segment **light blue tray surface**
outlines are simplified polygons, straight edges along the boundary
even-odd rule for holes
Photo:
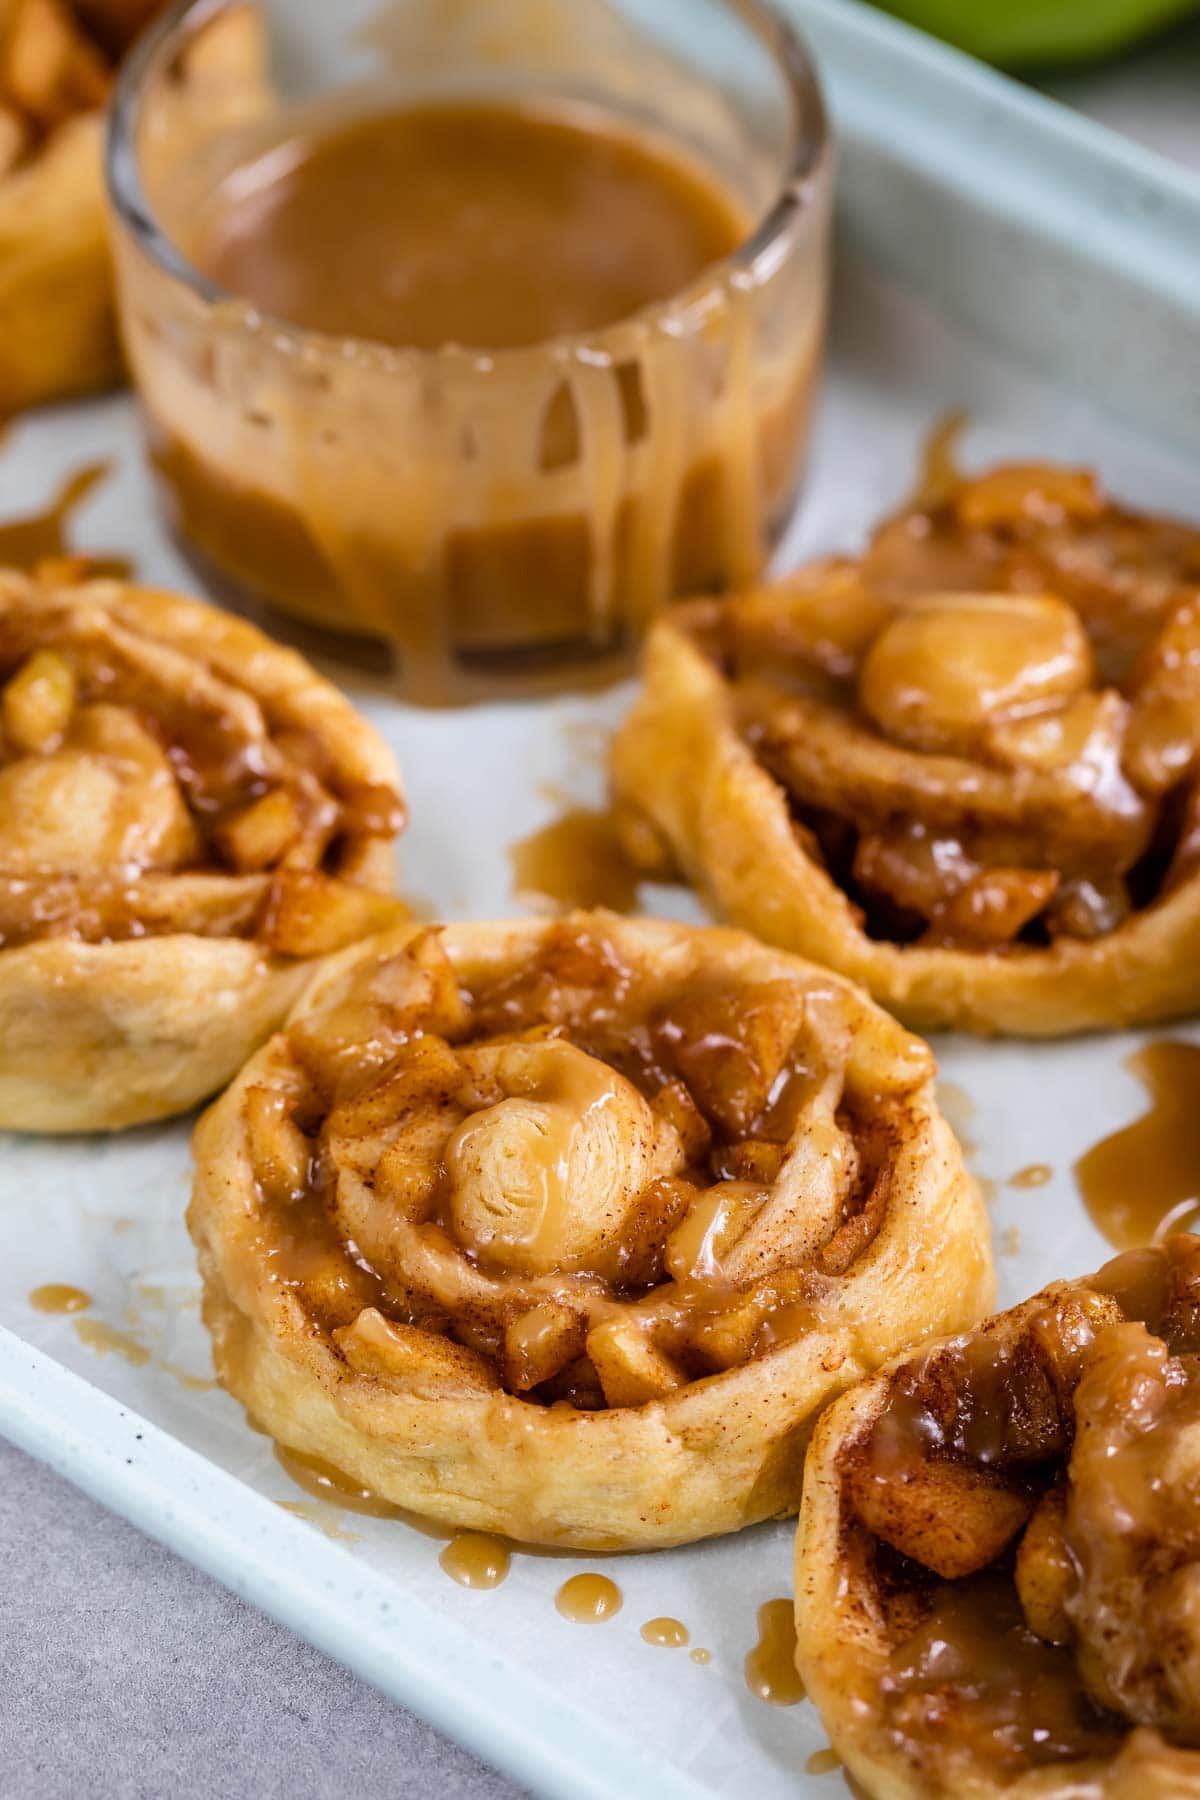
[[[627,1608],[611,1625],[586,1633],[556,1618],[551,1595],[580,1562],[520,1558],[508,1585],[491,1595],[467,1595],[438,1573],[434,1543],[378,1521],[343,1519],[359,1542],[334,1542],[274,1503],[296,1495],[225,1396],[181,1388],[171,1369],[205,1367],[190,1255],[179,1222],[187,1181],[186,1129],[181,1126],[102,1144],[48,1145],[10,1140],[1,1151],[7,1248],[0,1270],[0,1431],[541,1795],[604,1799],[755,1793],[757,1799],[830,1792],[830,1779],[803,1776],[806,1755],[826,1740],[809,1706],[781,1712],[750,1700],[740,1676],[758,1602],[788,1591],[791,1530],[781,1525],[692,1551],[620,1562]],[[910,485],[918,440],[939,412],[964,405],[975,420],[970,456],[1049,454],[1090,459],[1135,503],[1195,511],[1198,415],[1195,345],[1200,196],[1175,170],[848,0],[797,0],[793,8],[821,57],[842,136],[847,252],[835,296],[833,361],[806,506],[786,552],[792,556],[848,544]],[[408,776],[414,816],[403,859],[408,890],[434,895],[452,917],[512,911],[505,848],[552,812],[545,788],[599,795],[598,745],[627,696],[486,709],[467,717],[413,713],[351,681],[347,684],[394,744]],[[943,1068],[975,1098],[979,1168],[1000,1181],[1027,1162],[1049,1161],[1056,1180],[1033,1198],[1002,1187],[994,1215],[998,1241],[1020,1243],[1000,1260],[1005,1301],[1104,1255],[1071,1190],[1069,1163],[1106,1122],[1134,1116],[1139,1091],[1119,1065],[1131,1039],[1064,1047],[945,1045]],[[32,511],[82,459],[116,451],[117,469],[80,516],[83,547],[134,549],[146,579],[187,586],[190,579],[155,521],[127,400],[22,421],[6,450],[3,511]],[[97,1314],[140,1335],[155,1353],[144,1369],[90,1351],[66,1321],[32,1313],[25,1295],[45,1279],[77,1279],[97,1295]],[[654,1614],[676,1612],[714,1652],[705,1670],[640,1644],[636,1626]],[[885,269],[947,306],[957,324],[894,282]],[[507,772],[493,790],[477,779],[480,768]],[[147,1297],[165,1286],[176,1296],[165,1308]]]

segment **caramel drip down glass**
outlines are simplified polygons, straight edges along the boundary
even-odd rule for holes
[[[192,0],[151,29],[123,75],[110,124],[108,164],[120,313],[149,448],[173,524],[205,573],[248,599],[336,637],[332,647],[394,673],[406,698],[429,704],[606,678],[673,596],[753,581],[797,496],[824,331],[831,159],[821,95],[804,49],[766,0],[665,0],[651,11],[634,0],[468,0],[452,9],[410,0],[363,21],[364,6],[310,9],[296,1],[270,10],[285,56],[269,71],[263,17],[247,0]],[[427,101],[498,103],[568,112],[690,164],[749,221],[747,239],[679,294],[600,330],[513,349],[410,349],[301,330],[222,290],[194,266],[195,223],[222,182],[288,135]]]

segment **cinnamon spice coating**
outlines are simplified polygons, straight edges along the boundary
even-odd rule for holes
[[[1183,524],[1137,515],[1107,499],[1088,472],[1032,465],[1001,467],[970,478],[942,469],[937,489],[880,527],[861,559],[827,559],[771,588],[683,607],[657,629],[646,651],[644,690],[613,746],[614,789],[629,849],[645,866],[682,872],[732,921],[851,975],[920,1029],[948,1026],[1049,1035],[1168,1017],[1200,1004],[1200,534]]]
[[[0,574],[0,1126],[53,1131],[114,1128],[184,1109],[220,1086],[287,1011],[318,958],[405,915],[391,895],[393,838],[404,821],[398,778],[390,752],[341,696],[293,653],[278,648],[252,627],[198,602],[117,582],[32,581]]]
[[[1005,1795],[1078,1800],[1136,1795],[1168,1800],[1200,1792],[1200,1245],[1182,1234],[1159,1248],[1126,1252],[1089,1279],[1055,1285],[973,1332],[909,1353],[830,1409],[813,1440],[797,1545],[798,1666],[849,1769],[880,1800]]]
[[[584,913],[567,921],[458,926],[385,936],[340,956],[198,1128],[191,1228],[198,1247],[218,1373],[254,1416],[286,1445],[329,1462],[387,1499],[448,1521],[532,1541],[602,1548],[663,1545],[731,1529],[796,1506],[804,1445],[817,1407],[932,1318],[974,1319],[992,1288],[985,1219],[953,1138],[934,1105],[929,1051],[842,982],[736,934]]]

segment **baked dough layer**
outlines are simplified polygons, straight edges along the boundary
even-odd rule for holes
[[[115,1129],[182,1112],[220,1087],[287,1013],[321,955],[404,915],[391,893],[393,837],[402,817],[398,772],[386,745],[341,695],[294,653],[274,644],[254,627],[194,600],[110,580],[58,586],[0,575],[0,1128],[55,1132]]]
[[[520,921],[386,935],[332,960],[289,1019],[199,1123],[190,1214],[221,1381],[281,1443],[333,1466],[388,1500],[447,1522],[543,1544],[621,1550],[679,1544],[795,1509],[806,1438],[820,1405],[934,1320],[966,1323],[985,1307],[994,1283],[986,1215],[934,1098],[930,1052],[846,983],[732,932],[583,914],[562,922]]]
[[[884,525],[864,559],[814,565],[772,589],[680,607],[652,631],[644,655],[642,689],[612,748],[612,780],[618,820],[631,855],[650,871],[687,879],[720,917],[854,978],[914,1028],[1051,1036],[1186,1015],[1200,1004],[1200,872],[1195,865],[1200,708],[1200,662],[1190,654],[1200,533],[1122,512],[1073,471],[993,471]],[[995,640],[996,671],[977,649],[985,628]]]
[[[1135,1800],[1173,1800],[1200,1793],[1200,1633],[1194,1599],[1200,1565],[1197,1345],[1200,1257],[1195,1237],[1178,1236],[1159,1249],[1128,1252],[1085,1281],[1058,1283],[971,1333],[909,1352],[843,1397],[823,1415],[810,1448],[796,1546],[797,1667],[841,1758],[872,1800]]]

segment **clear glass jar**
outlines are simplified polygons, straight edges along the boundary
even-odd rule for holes
[[[163,17],[125,67],[111,117],[108,164],[120,315],[150,450],[176,529],[200,562],[243,596],[340,636],[384,644],[406,697],[427,703],[581,680],[632,644],[671,597],[754,581],[797,495],[822,350],[828,278],[831,154],[819,87],[803,48],[766,0],[456,0],[399,0],[374,18],[359,0],[324,8],[297,0],[271,7],[272,43],[249,0],[198,0]],[[219,289],[188,260],[189,226],[222,180],[289,128],[430,97],[580,104],[676,144],[760,222],[744,244],[678,295],[601,331],[503,351],[403,349],[300,330]]]

